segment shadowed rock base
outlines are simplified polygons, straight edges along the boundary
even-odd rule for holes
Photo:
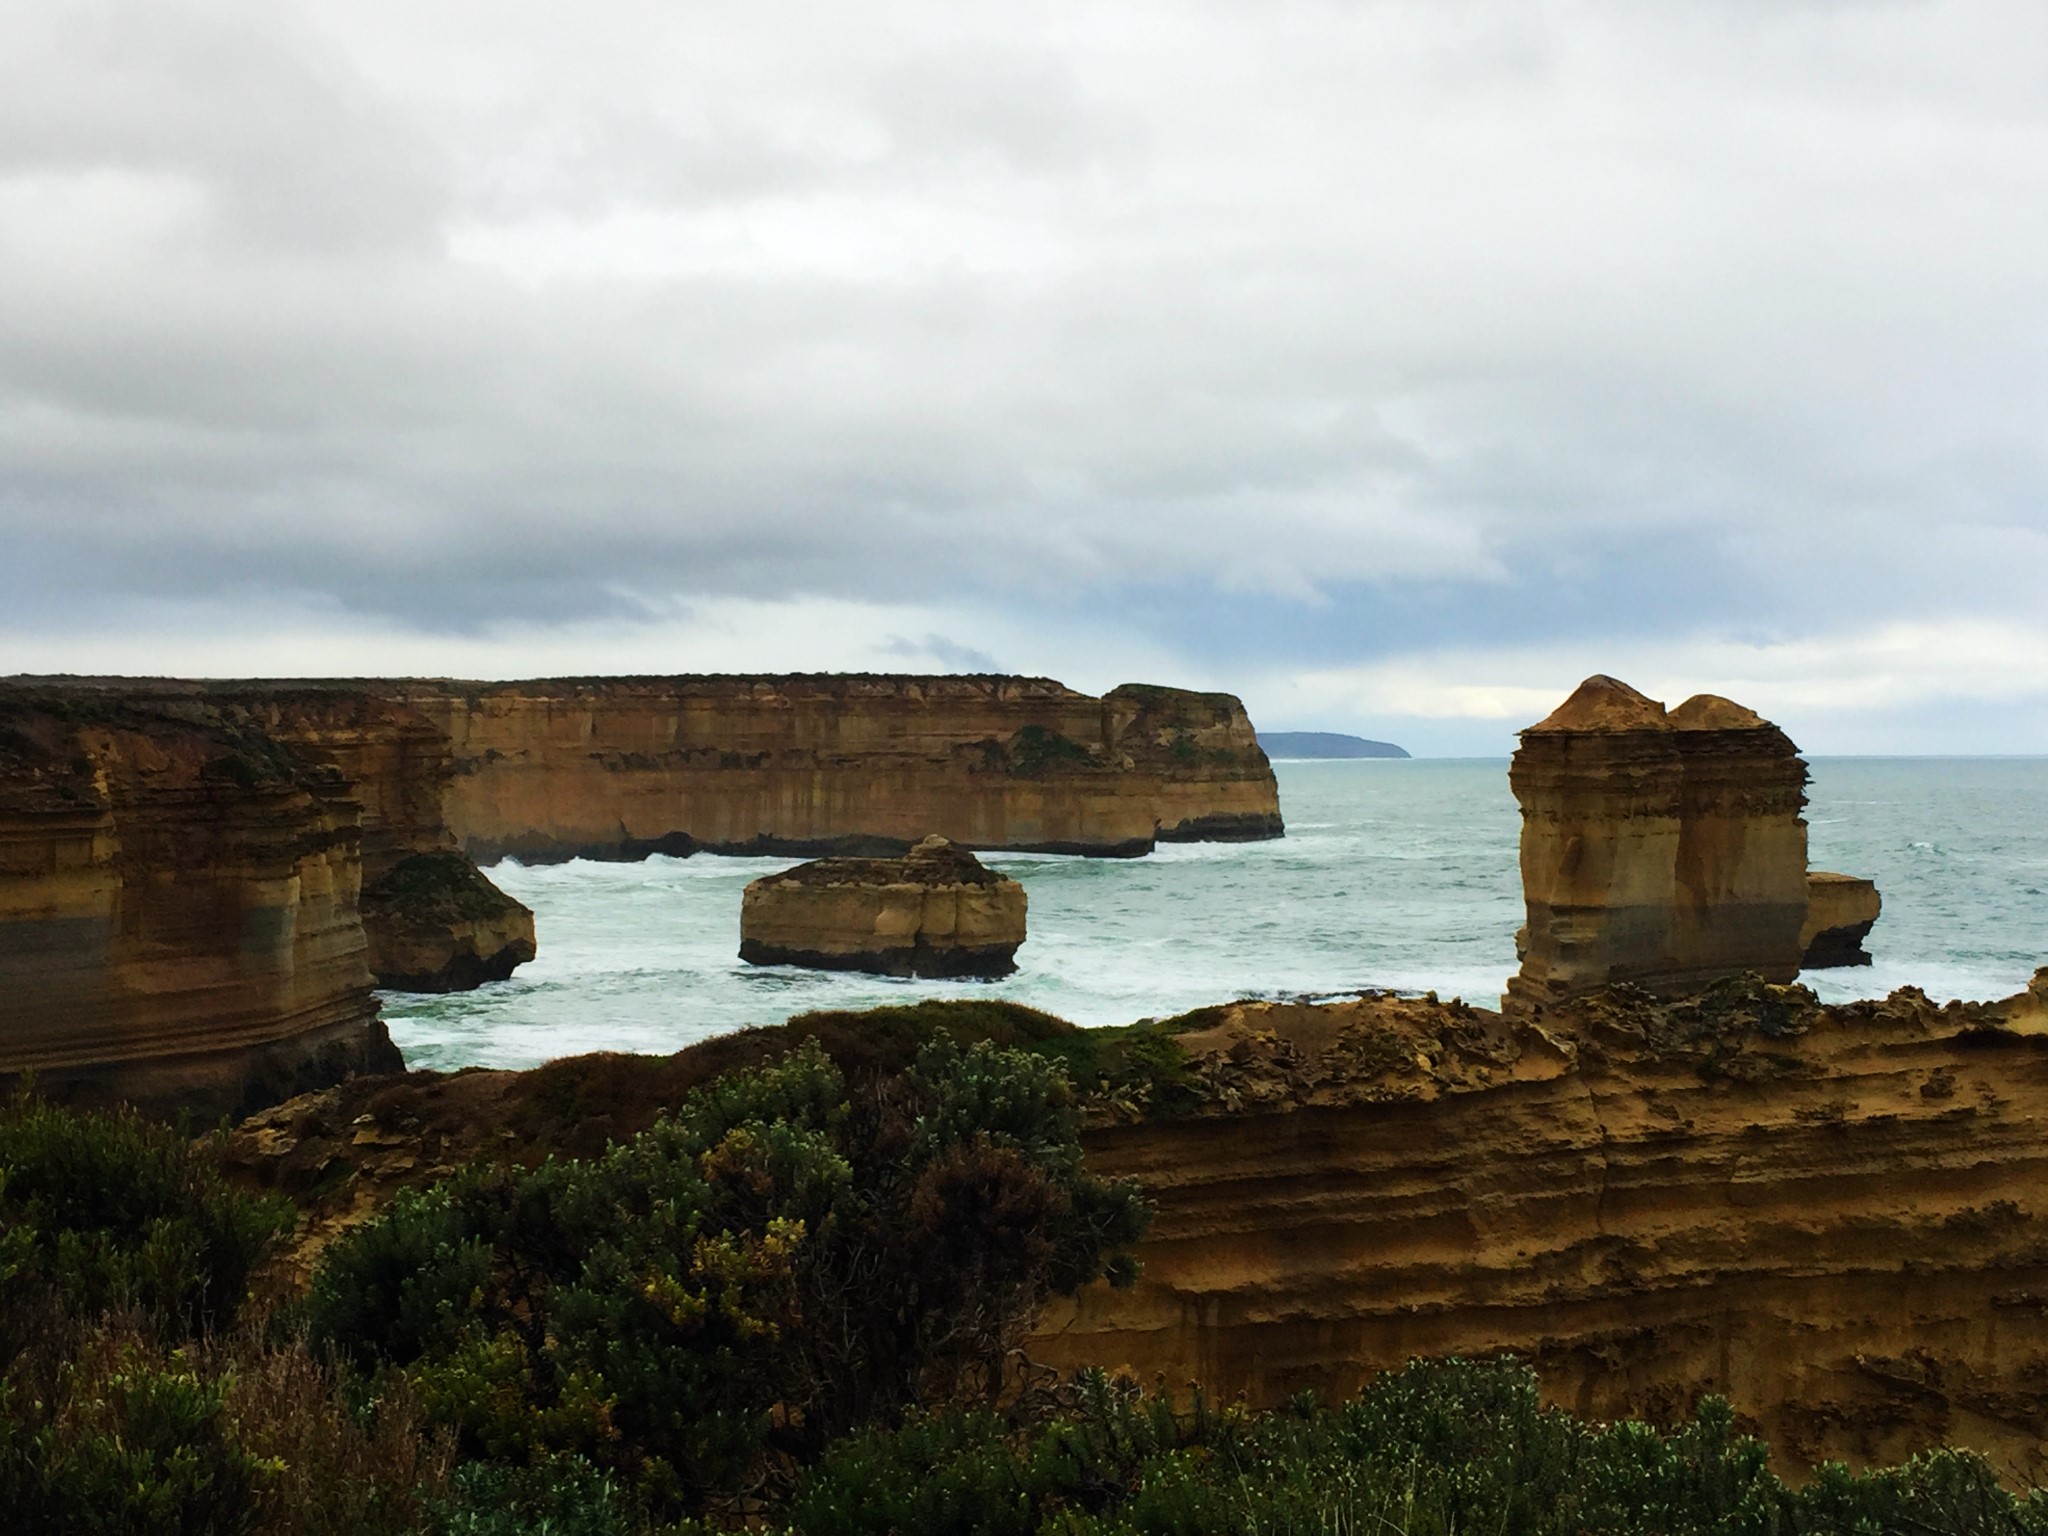
[[[1872,880],[1830,872],[1814,871],[1808,875],[1808,914],[1802,937],[1804,970],[1864,966],[1874,963],[1863,944],[1881,913],[1881,898]]]
[[[788,965],[830,970],[846,970],[905,977],[953,979],[998,979],[1016,972],[1015,945],[940,947],[918,942],[909,948],[851,954],[781,947],[743,939],[739,953],[744,962],[761,966]]]

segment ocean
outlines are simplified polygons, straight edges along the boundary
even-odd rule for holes
[[[918,981],[743,965],[737,958],[740,898],[747,882],[795,862],[776,858],[658,857],[639,863],[496,864],[491,878],[535,911],[540,954],[508,980],[460,995],[382,995],[390,1031],[413,1067],[528,1066],[556,1056],[599,1050],[666,1053],[716,1034],[818,1008],[854,1008],[962,995],[1006,997],[1088,1025],[1118,1024],[1241,997],[1333,996],[1373,988],[1438,993],[1493,1007],[1515,965],[1513,936],[1523,917],[1518,870],[1519,819],[1503,760],[1284,761],[1276,764],[1287,837],[1267,843],[1169,845],[1137,861],[999,854],[984,861],[1023,882],[1029,894],[1029,934],[1015,975],[1000,982]],[[1811,865],[1876,879],[1885,909],[1868,942],[1875,965],[1802,977],[1827,1002],[1878,996],[1910,983],[1938,998],[1995,999],[2019,991],[2048,956],[2048,759],[1814,759],[1808,813]]]

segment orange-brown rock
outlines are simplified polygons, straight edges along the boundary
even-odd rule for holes
[[[1274,838],[1282,833],[1274,776],[1240,704],[1232,696],[1128,685],[1097,699],[1044,679],[1003,677],[790,676],[637,678],[485,684],[378,684],[432,720],[452,744],[458,772],[447,798],[447,818],[463,847],[478,859],[628,858],[690,851],[892,854],[934,831],[966,847],[1099,854],[1141,854],[1161,840]]]
[[[742,901],[740,958],[752,964],[859,970],[900,976],[999,977],[1015,970],[1015,953],[1026,937],[1026,894],[1021,884],[986,868],[972,854],[935,835],[921,841],[901,858],[827,858],[752,881]]]
[[[9,689],[0,695],[0,1074],[34,1073],[46,1091],[84,1098],[124,1098],[155,1109],[189,1108],[207,1116],[269,1103],[360,1069],[391,1070],[400,1064],[376,1012],[358,908],[360,829],[357,809],[339,776],[309,765],[237,720],[200,706],[168,715],[91,694]]]
[[[1873,961],[1863,944],[1881,913],[1881,898],[1873,880],[1831,872],[1811,871],[1808,875],[1808,910],[1801,936],[1803,970],[1871,965]]]
[[[472,989],[489,981],[502,980],[537,954],[533,912],[495,887],[460,850],[446,849],[406,856],[364,887],[361,906],[371,966],[380,987],[410,992],[446,992]]]
[[[1529,921],[1519,944],[1523,964],[1507,991],[1517,1006],[1537,1006],[1623,981],[1675,996],[1744,970],[1787,982],[1799,971],[1806,904],[1805,764],[1783,732],[1739,705],[1711,695],[1697,696],[1671,711],[1613,678],[1590,677],[1555,713],[1522,733],[1509,778],[1522,810],[1521,867]]]
[[[2022,1480],[2048,1471],[2048,971],[2006,1004],[1936,1006],[1909,989],[1883,1002],[1819,1008],[1807,991],[1738,977],[1698,999],[1662,1005],[1628,989],[1558,1005],[1537,1019],[1421,1000],[1373,999],[1321,1007],[1250,1003],[1214,1010],[1208,1029],[1184,1037],[1206,1102],[1188,1118],[1103,1126],[1088,1135],[1096,1169],[1140,1179],[1158,1208],[1134,1290],[1094,1289],[1045,1318],[1031,1353],[1053,1366],[1103,1365],[1275,1404],[1306,1388],[1333,1397],[1412,1357],[1514,1351],[1532,1360],[1551,1399],[1595,1417],[1675,1415],[1706,1392],[1726,1393],[1790,1466],[1830,1457],[1888,1461],[1943,1442],[1975,1447]]]
[[[446,736],[425,714],[365,683],[196,682],[170,679],[45,679],[31,684],[43,692],[101,700],[175,718],[197,711],[267,737],[310,763],[329,766],[339,774],[359,811],[364,898],[361,908],[373,974],[379,987],[420,991],[462,990],[502,977],[535,954],[532,913],[495,888],[458,847],[444,808],[455,773],[454,753]]]

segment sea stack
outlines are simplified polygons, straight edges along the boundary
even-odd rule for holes
[[[1025,938],[1026,898],[1022,885],[985,867],[968,851],[939,836],[929,836],[900,858],[826,858],[754,881],[746,889],[742,905],[740,958],[757,965],[783,964],[904,976],[996,978],[1015,970],[1014,954]]]
[[[451,848],[406,856],[362,889],[361,910],[371,965],[379,986],[399,991],[436,993],[465,990],[509,977],[514,968],[533,959],[537,953],[533,912],[494,886],[462,852]]]
[[[1873,960],[1863,943],[1881,913],[1881,897],[1873,882],[1866,878],[1815,870],[1808,875],[1808,910],[1801,940],[1803,955],[1802,968],[1808,970],[1871,965]]]
[[[1753,970],[1771,982],[1791,981],[1800,968],[1806,907],[1805,763],[1781,730],[1741,706],[1712,694],[1695,697],[1671,711],[1612,677],[1589,677],[1552,715],[1523,733],[1509,776],[1524,817],[1520,857],[1529,923],[1521,939],[1522,969],[1507,987],[1511,1003],[1532,1007],[1626,981],[1663,997],[1692,992],[1723,976]]]

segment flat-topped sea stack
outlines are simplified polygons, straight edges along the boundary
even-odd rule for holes
[[[896,854],[932,831],[966,847],[1102,855],[1141,855],[1160,841],[1268,839],[1283,834],[1275,778],[1240,702],[1232,696],[1126,684],[1097,699],[1045,678],[985,676],[801,675],[560,680],[494,684],[427,682],[373,684],[433,721],[450,744],[457,769],[446,799],[447,820],[461,846],[476,859],[640,858],[652,853]]]
[[[1522,966],[1507,992],[1517,1006],[1537,1006],[1625,981],[1661,996],[1682,995],[1728,975],[1751,970],[1774,982],[1790,981],[1800,969],[1807,904],[1805,799],[1806,765],[1782,731],[1741,706],[1712,695],[1696,696],[1672,711],[1613,678],[1598,675],[1585,681],[1550,717],[1522,732],[1509,777],[1522,811],[1521,867],[1529,922],[1521,940]]]
[[[1021,884],[988,869],[969,852],[933,835],[899,858],[827,858],[753,881],[745,890],[742,907],[740,957],[750,963],[862,971],[901,976],[995,978],[1014,971],[1016,951],[1026,938],[1026,895]]]
[[[1808,910],[1801,937],[1803,970],[1863,966],[1873,963],[1863,943],[1882,912],[1881,897],[1873,881],[1866,878],[1831,872],[1813,871],[1808,873]]]
[[[362,1070],[393,1071],[402,1064],[379,1019],[357,905],[362,835],[358,808],[339,773],[307,762],[234,715],[196,706],[175,715],[92,694],[67,696],[0,686],[0,1077],[32,1072],[45,1092],[72,1098],[126,1099],[157,1110],[190,1109],[206,1118],[266,1104]]]

